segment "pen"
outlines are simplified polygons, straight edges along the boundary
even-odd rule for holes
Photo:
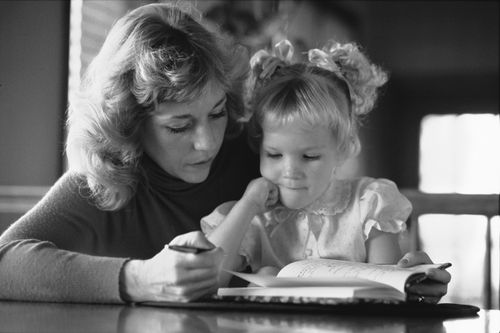
[[[212,250],[213,249],[200,248],[191,246],[175,245],[168,245],[168,248],[175,251],[187,253],[192,253],[196,254]]]

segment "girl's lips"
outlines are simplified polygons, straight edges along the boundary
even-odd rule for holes
[[[305,190],[308,189],[304,186],[290,185],[282,185],[280,186],[284,188],[284,189],[293,190]]]

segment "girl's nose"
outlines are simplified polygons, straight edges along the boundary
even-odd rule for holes
[[[284,176],[287,178],[298,178],[301,170],[300,163],[294,159],[290,158],[286,158],[288,159],[285,159],[284,168]]]

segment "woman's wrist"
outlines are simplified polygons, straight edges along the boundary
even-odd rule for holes
[[[142,260],[128,260],[124,265],[121,271],[119,281],[120,291],[120,295],[123,301],[128,302],[133,302],[144,301],[144,295],[142,295],[141,288],[142,284],[140,280],[140,268],[142,265]]]

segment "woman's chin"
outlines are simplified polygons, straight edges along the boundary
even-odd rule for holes
[[[209,168],[208,170],[195,172],[184,173],[181,178],[184,182],[195,184],[204,182],[208,177],[209,173]]]

